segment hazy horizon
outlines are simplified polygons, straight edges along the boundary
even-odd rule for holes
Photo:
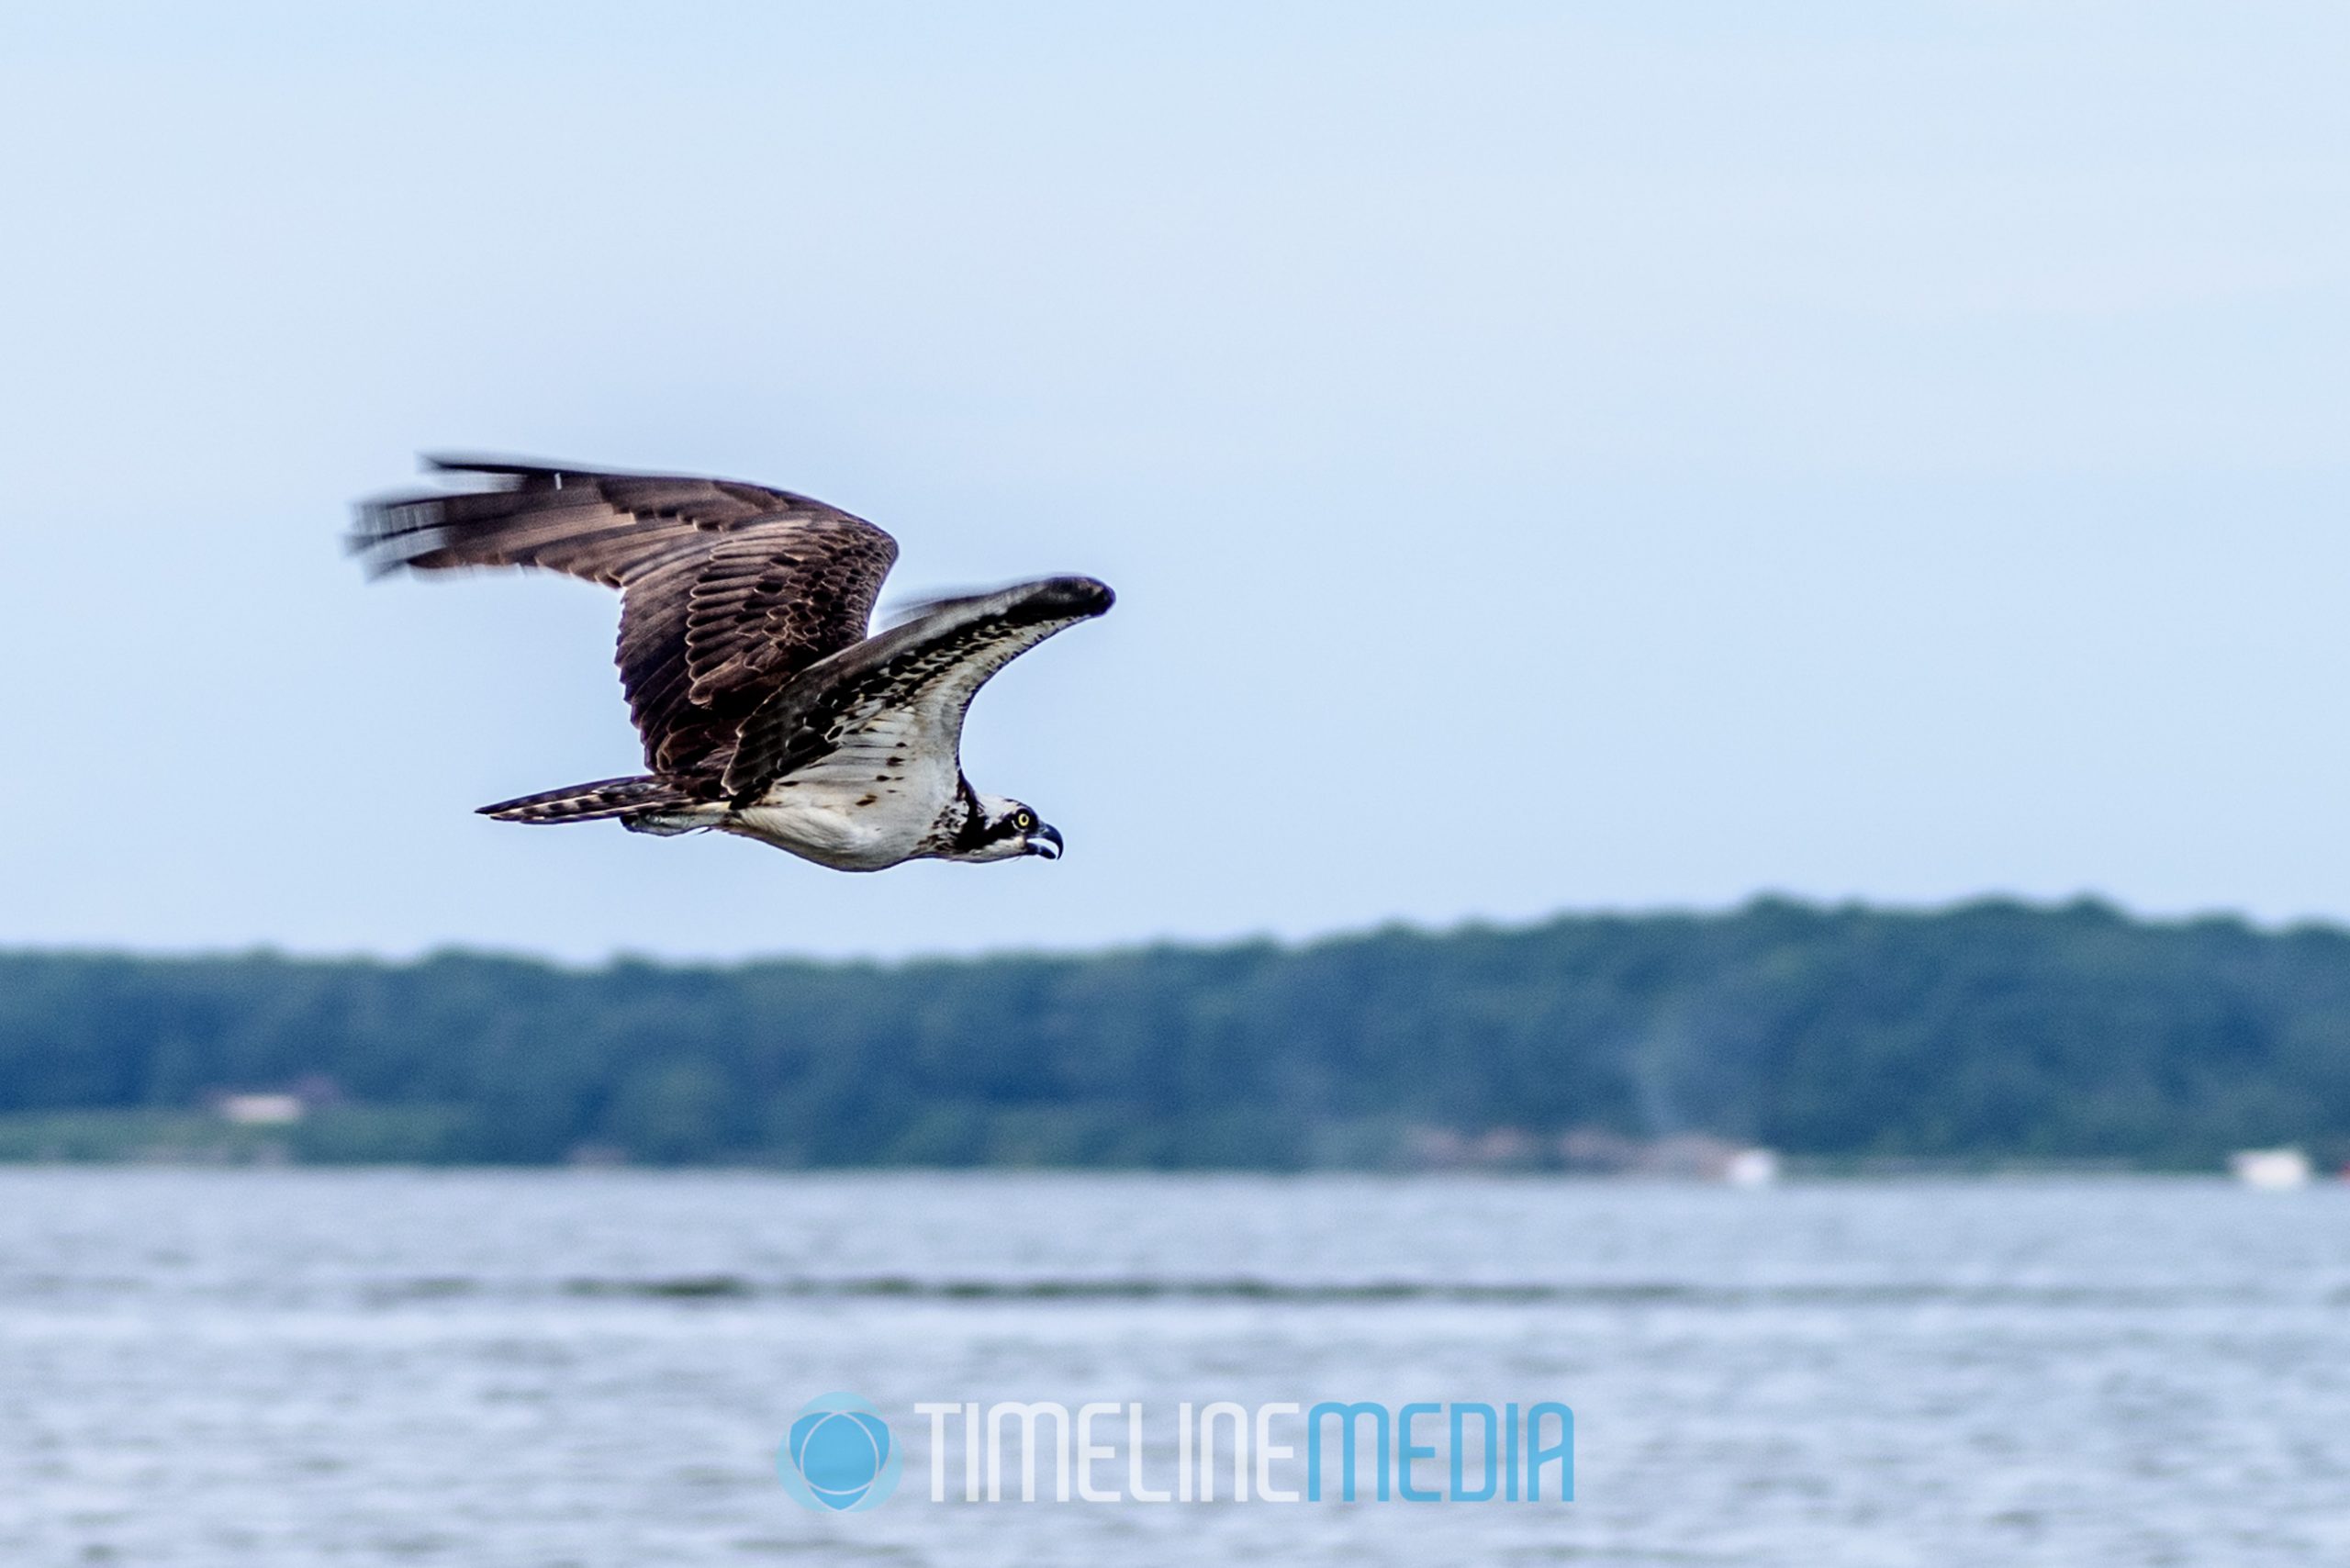
[[[1787,904],[1824,913],[1856,912],[1927,920],[1985,907],[2015,906],[2043,913],[2058,913],[2089,904],[2135,924],[2160,929],[2215,922],[2237,923],[2260,936],[2316,930],[2350,936],[2350,919],[2311,916],[2265,920],[2222,907],[2151,913],[2086,890],[2067,897],[2030,898],[1994,890],[1936,902],[1905,903],[1863,899],[1827,899],[1762,890],[1722,905],[1569,906],[1505,920],[1472,914],[1449,921],[1423,921],[1401,917],[1288,935],[1267,930],[1207,936],[1150,936],[1063,943],[1024,942],[868,952],[778,948],[719,954],[673,954],[623,946],[583,955],[510,945],[440,942],[403,949],[326,948],[268,941],[237,946],[140,946],[119,944],[11,942],[0,945],[0,953],[195,961],[256,957],[333,962],[406,964],[444,956],[517,959],[577,971],[629,963],[726,967],[768,962],[918,963],[928,961],[1105,957],[1156,948],[1218,949],[1266,945],[1291,950],[1399,932],[1433,938],[1476,933],[1525,934],[1563,922],[1615,920],[1731,919],[1761,905]]]

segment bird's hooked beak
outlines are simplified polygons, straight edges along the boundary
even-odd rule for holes
[[[1026,853],[1052,860],[1059,858],[1063,852],[1063,839],[1058,831],[1048,824],[1041,823],[1026,834],[1024,841]]]

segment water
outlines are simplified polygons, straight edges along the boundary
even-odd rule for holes
[[[22,1170],[0,1172],[0,1563],[298,1565],[1079,1564],[1542,1562],[1881,1568],[1905,1565],[2350,1563],[2350,1190],[2263,1194],[2181,1181],[1800,1185],[1751,1193],[1544,1181]],[[773,1450],[807,1396],[853,1389],[897,1418],[919,1400],[1235,1401],[1563,1399],[1577,1410],[1578,1500],[1572,1505],[932,1505],[923,1423],[897,1422],[914,1451],[899,1495],[867,1514],[804,1511],[774,1480]]]

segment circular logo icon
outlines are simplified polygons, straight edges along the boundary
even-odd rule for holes
[[[902,1468],[902,1455],[886,1421],[869,1402],[848,1393],[834,1393],[811,1400],[795,1418],[778,1456],[778,1475],[788,1494],[807,1507],[834,1511],[855,1511],[875,1506],[895,1491]]]

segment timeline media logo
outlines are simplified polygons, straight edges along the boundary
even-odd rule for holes
[[[1571,1504],[1575,1496],[1573,1411],[1561,1402],[1323,1402],[1178,1404],[1154,1423],[1141,1403],[1090,1402],[1072,1409],[1059,1401],[917,1403],[913,1413],[928,1419],[929,1501],[1012,1502],[1165,1504],[1347,1502]],[[794,1499],[809,1508],[845,1513],[875,1507],[896,1490],[905,1461],[896,1436],[872,1403],[837,1392],[811,1400],[794,1419],[778,1458],[780,1480]]]
[[[903,1467],[903,1455],[886,1421],[872,1404],[855,1394],[834,1392],[811,1400],[794,1419],[778,1456],[778,1475],[787,1493],[806,1507],[826,1511],[859,1511],[878,1506],[895,1491]]]

